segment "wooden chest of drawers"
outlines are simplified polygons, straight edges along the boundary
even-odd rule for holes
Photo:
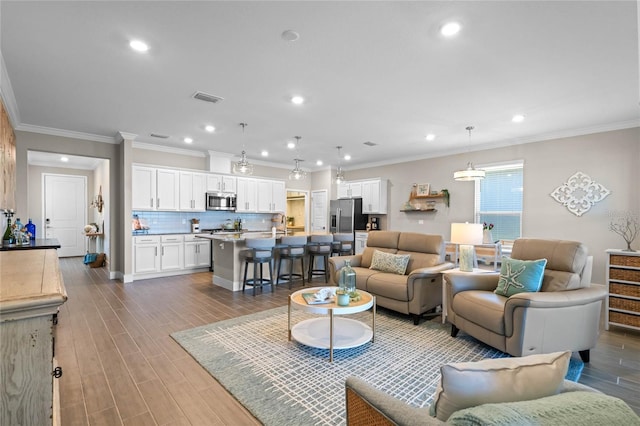
[[[608,294],[606,308],[606,318],[605,327],[608,331],[610,325],[631,328],[640,330],[640,252],[630,252],[611,249],[607,250],[608,256],[606,275]]]

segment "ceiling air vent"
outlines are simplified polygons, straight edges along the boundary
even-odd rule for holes
[[[155,133],[151,133],[150,136],[155,138],[168,139],[169,137],[168,135],[164,135]]]
[[[224,98],[209,94],[202,92],[198,91],[194,93],[192,97],[199,100],[212,103],[217,103],[223,100],[224,100]]]
[[[366,141],[365,143],[364,141],[364,145],[366,145],[372,147],[377,145],[377,144],[370,141]]]

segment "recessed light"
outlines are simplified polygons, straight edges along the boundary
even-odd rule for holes
[[[64,157],[64,156],[60,158],[60,161],[64,162],[68,162],[69,160],[69,158],[68,157]]]
[[[347,153],[344,157],[344,160],[348,161],[351,160],[351,156],[348,154]]]
[[[321,166],[323,165],[323,161],[321,160],[317,160],[316,163],[317,166]]]
[[[304,99],[302,96],[296,95],[291,98],[291,102],[296,105],[300,105],[304,103]]]
[[[140,40],[131,40],[129,44],[132,49],[139,52],[145,52],[149,49],[148,45],[144,42]]]
[[[428,134],[427,134],[425,138],[426,138],[427,141],[431,141],[435,140],[436,136],[435,134],[430,133]]]
[[[512,122],[517,123],[523,122],[525,118],[525,116],[521,114],[517,114],[512,117]]]
[[[292,149],[294,149],[296,146],[295,142],[291,141],[287,143],[287,148]]]
[[[183,139],[185,143],[190,144],[193,142],[193,139],[189,137],[186,137]]]
[[[300,36],[296,31],[290,30],[286,30],[281,34],[281,38],[286,41],[292,42],[298,40]]]
[[[269,153],[267,150],[262,150],[261,153],[262,156],[267,157],[268,157]]]
[[[206,125],[205,128],[206,131],[211,133],[215,131],[215,127],[212,125]]]
[[[443,36],[450,37],[455,35],[461,30],[461,26],[459,23],[455,22],[451,22],[442,26],[441,30],[440,31]]]

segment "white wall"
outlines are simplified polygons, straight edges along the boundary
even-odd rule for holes
[[[554,238],[575,240],[584,242],[594,256],[593,282],[604,283],[606,259],[604,251],[609,248],[624,248],[625,244],[621,237],[608,230],[610,211],[627,211],[640,212],[640,128],[629,129],[532,143],[451,156],[416,161],[392,165],[347,171],[347,180],[380,177],[389,179],[389,213],[383,223],[384,229],[442,234],[447,240],[450,236],[450,222],[473,221],[474,203],[474,184],[470,182],[457,182],[453,180],[453,172],[465,167],[470,158],[476,165],[524,159],[524,196],[522,233],[524,237]],[[575,216],[548,195],[577,171],[583,172],[612,191],[607,198],[580,217]],[[399,211],[403,203],[408,200],[412,183],[430,183],[433,190],[447,188],[451,195],[451,203],[449,208],[438,202],[436,213],[404,213]],[[640,237],[635,242],[634,247],[640,250]],[[424,224],[417,224],[422,219]]]

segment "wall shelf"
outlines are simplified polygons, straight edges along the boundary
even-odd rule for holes
[[[437,209],[402,209],[399,211],[404,212],[437,212]]]

